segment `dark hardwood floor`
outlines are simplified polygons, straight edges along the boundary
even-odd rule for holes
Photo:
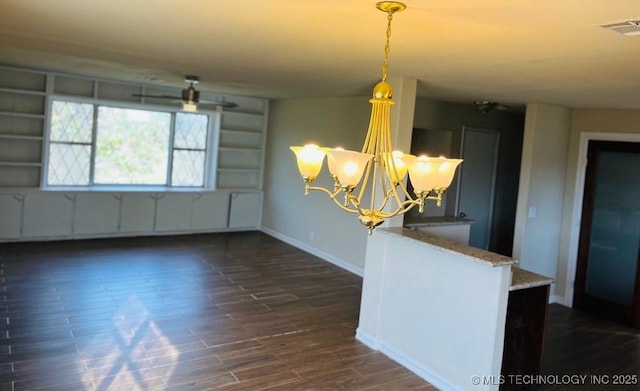
[[[66,391],[147,390],[195,391],[200,390],[283,390],[436,390],[432,386],[381,354],[370,350],[355,340],[362,279],[261,233],[240,233],[35,243],[0,244],[0,390],[62,390]]]
[[[379,353],[372,351],[355,340],[362,279],[315,257],[259,232],[32,243],[0,244],[0,390],[69,391],[146,390],[193,391],[201,390],[274,391],[368,390],[373,391],[436,390],[432,386]],[[543,365],[545,374],[638,374],[640,370],[640,332],[556,305],[551,305]],[[537,390],[638,390],[640,386],[582,385],[576,387],[564,386],[533,387]]]
[[[549,385],[541,385],[534,390],[579,390],[583,391],[594,390],[606,391],[613,390],[640,390],[640,330],[599,318],[583,312],[554,304],[549,306],[549,321],[543,361],[543,373],[549,375],[574,375],[577,384]],[[583,382],[575,375],[586,375]]]

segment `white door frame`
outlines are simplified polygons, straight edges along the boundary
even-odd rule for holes
[[[582,132],[580,136],[579,152],[577,158],[577,168],[575,182],[575,187],[570,229],[567,269],[565,287],[564,306],[573,307],[574,290],[574,286],[576,275],[579,238],[580,233],[586,170],[588,146],[590,140],[601,141],[640,142],[640,133],[619,133],[597,132]]]

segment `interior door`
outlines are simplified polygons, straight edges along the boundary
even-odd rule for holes
[[[459,216],[471,219],[475,222],[470,227],[469,246],[485,249],[489,247],[491,231],[499,146],[500,140],[498,132],[494,130],[465,127],[463,131],[461,155],[464,160],[461,166],[457,210]]]
[[[586,171],[574,299],[574,307],[582,309],[640,328],[640,278],[639,257],[640,235],[640,143],[634,143],[603,141],[590,141],[588,148],[588,161]]]

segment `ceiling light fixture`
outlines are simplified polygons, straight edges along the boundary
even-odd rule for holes
[[[461,159],[449,159],[442,157],[415,156],[394,151],[391,142],[390,114],[393,103],[391,85],[387,82],[388,56],[390,48],[391,24],[394,13],[403,11],[406,7],[402,2],[384,1],[376,4],[377,8],[387,14],[386,42],[384,48],[384,60],[382,66],[382,80],[373,88],[372,109],[368,130],[361,152],[351,151],[340,148],[326,148],[311,144],[291,147],[296,156],[299,171],[305,183],[305,196],[312,190],[317,190],[325,193],[344,211],[359,215],[360,222],[366,226],[370,235],[374,228],[388,218],[405,213],[417,205],[423,213],[425,200],[434,200],[440,207],[444,192],[449,186]],[[326,155],[329,171],[334,181],[333,190],[311,185],[321,170]],[[403,181],[408,171],[415,196],[410,194]],[[340,194],[344,194],[344,200],[337,199]]]

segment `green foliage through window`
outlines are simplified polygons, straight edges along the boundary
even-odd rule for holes
[[[209,115],[193,113],[169,112],[124,108],[55,99],[52,103],[51,111],[47,181],[48,186],[134,185],[149,185],[203,187],[208,139]]]

